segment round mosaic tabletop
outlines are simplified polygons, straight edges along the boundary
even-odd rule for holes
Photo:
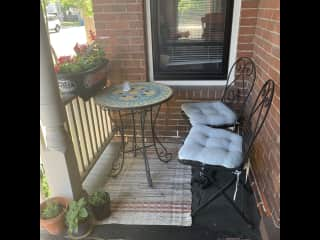
[[[96,103],[105,107],[112,109],[124,109],[141,108],[151,106],[162,103],[167,100],[171,97],[173,93],[172,89],[168,86],[162,84],[151,82],[138,82],[134,83],[130,83],[130,91],[123,91],[123,85],[115,85],[107,88],[95,96]]]

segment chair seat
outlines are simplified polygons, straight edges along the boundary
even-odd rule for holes
[[[191,129],[183,145],[180,149],[178,155],[180,160],[188,161],[188,160],[201,162],[201,163],[205,164],[218,166],[222,166],[226,168],[236,168],[240,166],[243,160],[242,151],[242,138],[241,136],[227,130],[221,129],[215,129],[207,126],[201,125],[194,125]]]
[[[188,117],[192,125],[199,125],[197,124],[208,125],[219,126],[228,125],[232,125],[236,122],[237,118],[236,114],[226,105],[220,101],[215,101],[213,102],[186,103],[181,105],[182,109]]]

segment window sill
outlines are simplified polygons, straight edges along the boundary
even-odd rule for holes
[[[204,80],[181,80],[177,81],[171,80],[170,81],[166,80],[153,80],[154,82],[159,83],[165,84],[171,86],[225,86],[226,82],[226,80],[210,80],[212,81]]]

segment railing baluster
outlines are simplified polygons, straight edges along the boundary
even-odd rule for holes
[[[102,131],[102,127],[101,120],[99,114],[100,110],[99,112],[99,106],[97,105],[95,105],[97,116],[98,122],[99,134],[100,132],[99,136],[100,134],[100,140],[102,144],[103,141]]]
[[[78,102],[80,111],[80,120],[83,132],[85,147],[87,155],[87,160],[88,164],[90,163],[93,158],[93,154],[91,140],[88,131],[88,123],[85,112],[84,102],[82,99],[80,102],[80,98],[78,98]]]
[[[106,132],[105,120],[104,117],[102,107],[99,106],[99,110],[100,114],[99,114],[101,118],[102,128],[103,133],[103,137],[104,141],[107,139]]]
[[[91,100],[91,109],[94,121],[95,135],[98,148],[98,152],[100,148],[101,147],[100,136],[99,130],[98,127],[98,122],[97,117],[95,104],[91,98],[92,102]]]
[[[65,109],[67,117],[67,125],[69,133],[70,133],[74,149],[78,166],[78,170],[83,181],[89,173],[107,145],[108,145],[112,138],[114,133],[113,134],[112,124],[108,114],[100,106],[95,104],[93,98],[86,102],[79,98],[70,98],[65,104]]]
[[[111,123],[110,117],[106,109],[107,123],[108,121],[109,130],[109,134],[112,134],[113,128],[112,121]]]
[[[98,148],[98,143],[96,138],[96,134],[94,120],[93,111],[91,105],[91,100],[90,100],[86,103],[88,103],[88,110],[90,113],[90,124],[92,132],[91,131],[92,140],[93,138],[95,152],[98,152],[99,146]]]
[[[80,146],[79,141],[75,133],[76,132],[75,127],[75,122],[71,108],[73,107],[71,106],[73,105],[69,104],[65,106],[65,108],[67,116],[67,122],[69,133],[70,133],[72,142],[73,142],[74,150],[77,162],[78,167],[80,174],[81,175],[84,171],[81,160],[82,156],[81,155],[81,151],[79,147]]]
[[[103,131],[104,135],[103,133],[104,138],[104,142],[107,138],[106,129],[106,122],[104,116],[104,112],[101,106],[100,109],[100,113],[102,121]]]
[[[108,120],[107,116],[106,111],[102,109],[104,117],[104,119],[106,126],[106,130],[107,138],[109,138],[110,134],[109,125],[107,120]]]
[[[78,119],[75,119],[78,121],[79,133],[80,141],[80,145],[83,150],[84,151],[82,151],[84,155],[83,160],[85,168],[87,167],[89,163],[89,159],[87,145],[84,133],[84,130],[82,122],[82,118],[81,114],[79,98],[76,98],[75,102],[74,102],[76,106],[77,113]]]
[[[94,149],[94,145],[93,140],[94,142],[94,138],[92,134],[92,130],[91,121],[90,122],[88,111],[89,111],[88,107],[87,102],[84,102],[84,108],[86,116],[87,121],[88,133],[90,141],[92,153],[92,158],[94,159],[96,155],[97,149]]]
[[[80,154],[81,157],[80,158],[81,165],[83,170],[85,169],[84,158],[83,160],[84,156],[82,147],[81,149],[81,144],[80,140],[79,131],[78,129],[76,120],[75,115],[75,110],[73,104],[73,100],[70,104],[72,115],[73,120],[74,118],[75,126],[75,133],[77,141],[78,146],[80,151],[79,150]]]

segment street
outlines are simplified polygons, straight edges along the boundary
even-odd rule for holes
[[[60,31],[61,32],[55,33],[57,32],[50,31],[50,42],[56,53],[57,57],[67,55],[74,55],[75,53],[73,49],[76,43],[83,44],[87,42],[85,30],[85,26],[81,26],[79,27],[62,27]]]

